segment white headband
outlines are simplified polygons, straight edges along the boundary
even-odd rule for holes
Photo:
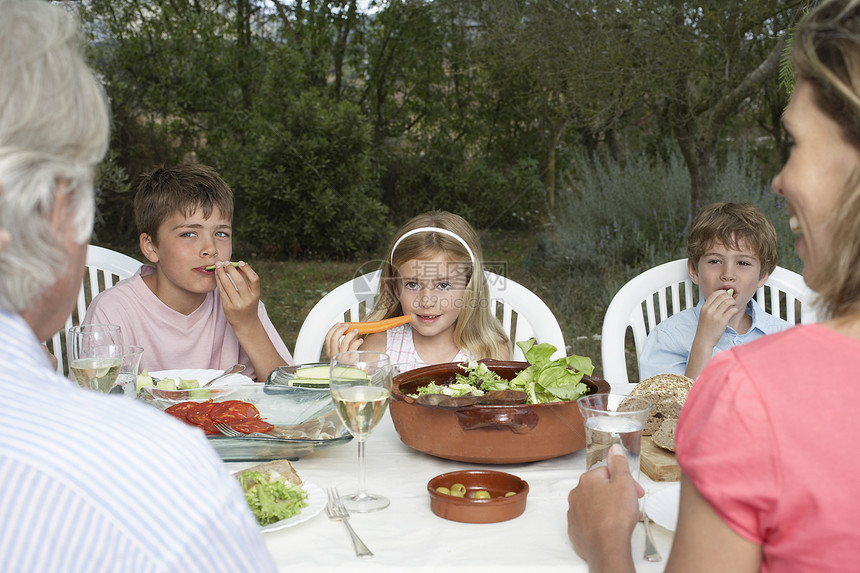
[[[465,240],[455,233],[446,229],[435,227],[421,227],[409,231],[401,236],[395,243],[391,251],[391,264],[394,265],[394,254],[399,244],[406,238],[418,233],[425,232],[433,232],[443,234],[451,237],[457,240],[465,249],[469,255],[473,266],[475,265],[475,258],[473,252],[465,241]]]

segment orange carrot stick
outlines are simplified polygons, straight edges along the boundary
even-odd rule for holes
[[[378,321],[370,322],[351,322],[347,323],[348,327],[347,332],[357,329],[360,335],[382,332],[395,327],[412,322],[412,315],[404,315]]]

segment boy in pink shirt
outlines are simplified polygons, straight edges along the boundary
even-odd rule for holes
[[[226,369],[239,362],[246,365],[244,373],[253,379],[263,380],[278,366],[292,363],[292,357],[269,319],[260,297],[260,278],[247,263],[229,264],[232,253],[233,194],[226,184],[211,168],[196,163],[168,168],[157,168],[141,181],[135,197],[135,213],[141,251],[152,265],[144,265],[138,273],[98,295],[89,306],[83,323],[112,323],[121,327],[125,344],[142,346],[144,350],[141,367],[151,371],[182,368]]]

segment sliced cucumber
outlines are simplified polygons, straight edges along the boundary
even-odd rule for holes
[[[178,389],[176,384],[174,380],[170,378],[166,378],[159,380],[156,384],[156,389],[161,390],[165,390],[174,391]]]
[[[321,380],[323,379],[297,378],[293,378],[289,380],[288,385],[298,387],[319,388],[323,388],[329,385],[329,379]]]
[[[318,380],[322,380],[329,381],[329,366],[310,366],[308,367],[300,368],[296,370],[295,375],[293,379]]]

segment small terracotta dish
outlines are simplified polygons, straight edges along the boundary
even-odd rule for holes
[[[431,509],[436,515],[449,520],[467,523],[493,523],[513,519],[524,513],[529,487],[526,481],[512,474],[490,470],[463,470],[438,475],[429,481],[427,487],[430,498]],[[462,484],[466,490],[464,498],[440,492],[436,489],[442,487],[450,489],[455,484]],[[475,499],[477,491],[485,491],[491,496],[487,499]],[[510,491],[514,494],[506,497]]]

